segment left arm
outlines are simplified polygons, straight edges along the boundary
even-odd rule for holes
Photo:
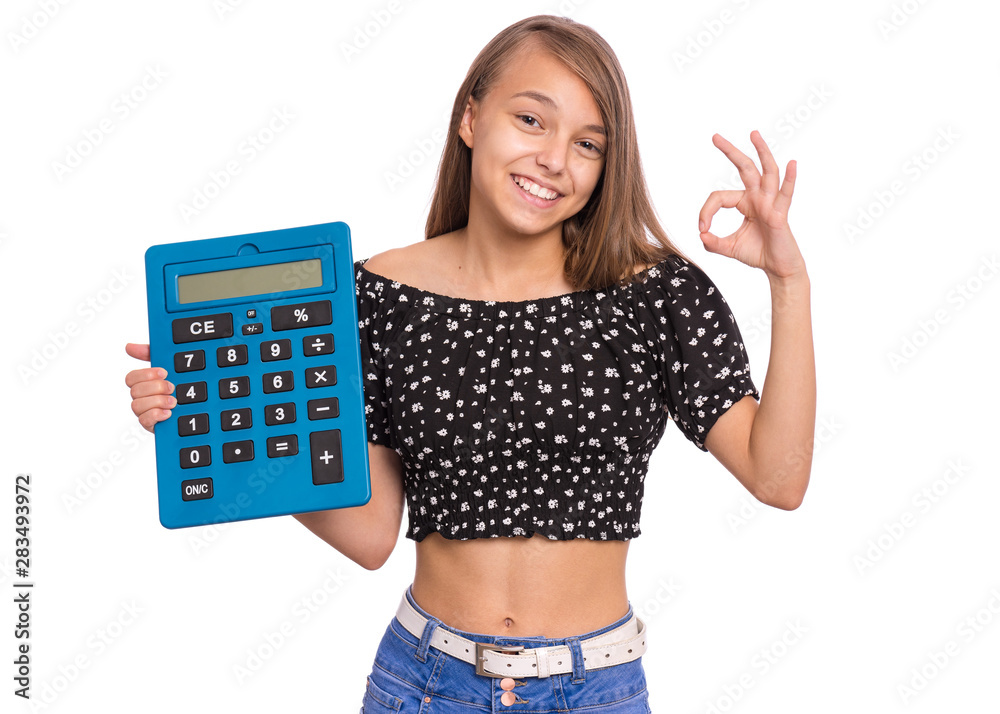
[[[772,314],[771,357],[758,405],[752,397],[744,397],[719,418],[705,439],[705,447],[762,503],[788,510],[799,507],[809,481],[814,439],[816,403],[816,380],[810,310],[810,283],[806,268],[786,219],[796,176],[796,162],[789,162],[780,191],[778,187],[778,167],[758,131],[750,135],[760,155],[763,174],[758,173],[754,162],[720,136],[713,137],[716,144],[739,169],[746,191],[713,191],[700,213],[701,238],[707,250],[729,256],[765,271],[770,285]],[[744,216],[744,222],[733,234],[722,239],[708,232],[713,215],[722,207],[736,207]]]

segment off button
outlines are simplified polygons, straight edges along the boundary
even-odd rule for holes
[[[200,479],[187,480],[181,482],[182,494],[182,500],[185,501],[199,500],[212,498],[213,494],[213,486],[211,478],[202,478]]]

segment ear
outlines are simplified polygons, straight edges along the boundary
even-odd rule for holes
[[[477,109],[475,100],[470,97],[468,101],[458,129],[459,134],[468,148],[473,149],[474,127]]]

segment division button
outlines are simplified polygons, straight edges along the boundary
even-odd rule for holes
[[[200,479],[186,480],[181,482],[182,494],[182,501],[188,501],[199,500],[212,498],[213,494],[213,486],[211,478],[202,478]]]
[[[313,480],[314,485],[320,485],[340,482],[344,481],[341,441],[341,433],[339,429],[327,431],[310,433],[310,446]]]
[[[336,385],[336,369],[335,365],[325,365],[323,366],[314,367],[306,369],[306,384],[308,388],[314,388]]]
[[[180,318],[172,321],[172,337],[175,344],[229,337],[233,336],[233,322],[231,312],[186,318]]]
[[[249,461],[253,460],[254,456],[254,448],[252,440],[232,442],[223,444],[223,459],[225,463],[229,463]]]
[[[308,414],[309,420],[318,420],[339,417],[339,405],[338,398],[334,397],[310,400],[307,402]]]
[[[334,352],[334,343],[332,334],[320,334],[311,336],[304,337],[302,341],[303,349],[303,353],[306,357],[326,354],[330,354]]]
[[[176,353],[174,356],[174,371],[178,373],[192,371],[197,371],[205,369],[205,354],[203,350],[195,350],[195,351]]]
[[[271,329],[277,331],[305,328],[332,324],[332,306],[329,300],[271,307]]]
[[[297,435],[293,435],[269,437],[267,440],[267,454],[269,458],[275,458],[283,456],[297,455],[298,451]]]

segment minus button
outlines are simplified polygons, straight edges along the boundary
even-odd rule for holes
[[[334,397],[319,399],[309,400],[307,404],[308,408],[308,418],[311,420],[316,420],[334,418],[339,416],[339,407],[338,398]]]

